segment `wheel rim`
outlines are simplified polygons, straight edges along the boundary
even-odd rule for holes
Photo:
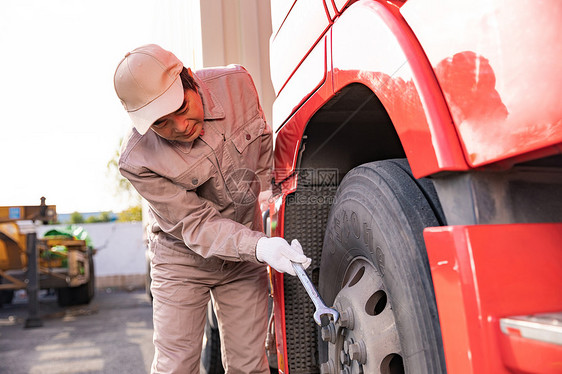
[[[400,342],[395,319],[381,276],[371,262],[364,258],[359,257],[353,260],[346,271],[343,286],[335,298],[334,306],[340,314],[340,318],[336,324],[332,324],[322,328],[322,339],[328,343],[328,361],[321,366],[321,373],[328,374],[373,373],[390,374],[404,374]]]

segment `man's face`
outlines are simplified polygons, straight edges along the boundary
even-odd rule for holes
[[[160,136],[168,140],[186,142],[191,142],[197,138],[201,133],[204,121],[204,113],[201,99],[197,91],[189,90],[184,90],[184,100],[180,108],[176,111],[160,118],[152,124],[151,129]]]

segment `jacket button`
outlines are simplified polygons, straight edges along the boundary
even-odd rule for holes
[[[250,140],[251,139],[251,135],[250,134],[246,134],[246,140]]]
[[[198,179],[197,178],[193,178],[192,180],[192,184],[196,185],[198,183]]]

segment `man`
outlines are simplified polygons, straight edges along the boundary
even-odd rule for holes
[[[261,230],[261,217],[257,195],[269,188],[272,165],[272,132],[266,122],[250,75],[241,66],[207,69],[192,73],[171,53],[156,45],[146,45],[129,52],[119,64],[114,75],[115,90],[135,126],[123,143],[119,164],[120,171],[149,203],[149,222],[148,229],[152,283],[155,355],[151,373],[198,373],[207,303],[212,294],[221,337],[223,363],[227,373],[269,373],[264,347],[267,321],[267,264],[279,271],[295,275],[290,261],[302,263],[306,267],[311,263],[296,240],[290,246],[283,238],[267,238]]]

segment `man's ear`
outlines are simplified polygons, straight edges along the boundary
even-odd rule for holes
[[[187,69],[189,76],[193,78],[193,73],[191,69],[192,68],[187,68]]]

